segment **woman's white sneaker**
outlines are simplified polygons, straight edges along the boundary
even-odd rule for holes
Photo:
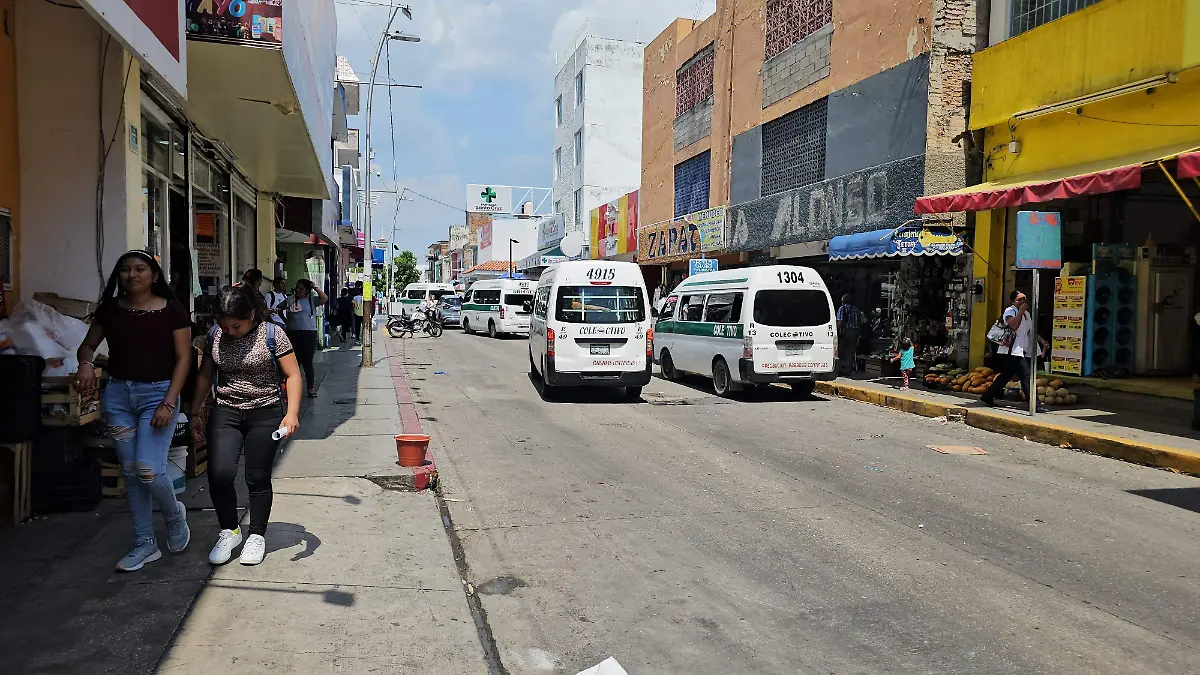
[[[239,562],[243,565],[255,565],[259,564],[263,561],[265,554],[265,539],[262,535],[253,534],[248,537],[240,555]]]
[[[242,543],[242,536],[239,530],[234,530],[222,529],[219,534],[218,540],[210,552],[209,557],[210,564],[219,565],[224,564],[230,560],[232,556],[232,552]]]

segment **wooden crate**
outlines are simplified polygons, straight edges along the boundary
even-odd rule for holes
[[[207,471],[207,458],[208,452],[206,443],[200,443],[190,442],[187,458],[185,474],[188,479],[195,478]]]
[[[107,498],[121,498],[125,495],[124,478],[118,465],[101,462],[101,480],[102,486],[101,491],[103,496]]]
[[[32,470],[32,442],[12,444],[0,444],[0,526],[15,526],[30,517],[32,504],[31,498]]]
[[[42,422],[43,426],[82,426],[97,421],[101,416],[99,388],[86,395],[78,392],[73,375],[63,377],[44,377],[42,386],[43,392],[41,398],[43,408],[50,405],[62,405],[66,407],[66,414],[50,415],[43,413]],[[96,374],[101,377],[104,373],[98,369]]]
[[[95,311],[97,304],[93,301],[62,297],[54,293],[35,293],[33,299],[49,306],[64,315],[83,320]]]

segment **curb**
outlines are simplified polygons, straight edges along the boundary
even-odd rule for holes
[[[388,363],[396,397],[401,421],[400,433],[411,434],[424,434],[423,426],[417,413],[411,391],[407,383],[406,372],[398,354],[394,354],[387,340],[382,338],[380,342],[388,356]],[[415,490],[423,490],[436,484],[438,475],[435,462],[431,451],[427,445],[423,466],[408,468],[401,467],[407,472],[398,477],[404,485]]]
[[[910,395],[887,392],[839,382],[818,382],[814,390],[819,393],[882,406],[927,417],[962,416],[967,425],[987,431],[1054,445],[1067,445],[1075,449],[1140,465],[1166,469],[1200,477],[1200,454],[1188,450],[1122,438],[1110,435],[1073,429],[1050,423],[1032,421],[994,412],[934,402]]]

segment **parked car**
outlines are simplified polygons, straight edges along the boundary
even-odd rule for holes
[[[444,296],[439,302],[439,308],[443,316],[443,325],[448,326],[457,326],[461,327],[462,323],[461,318],[462,299],[458,296]]]

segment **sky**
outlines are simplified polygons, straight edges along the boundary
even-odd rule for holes
[[[588,23],[593,34],[648,43],[676,18],[705,18],[715,12],[715,0],[409,0],[414,19],[399,14],[392,29],[420,37],[422,42],[390,42],[380,63],[376,82],[386,82],[389,65],[393,83],[422,85],[423,89],[377,88],[373,108],[372,138],[378,175],[372,177],[372,190],[412,190],[455,207],[451,208],[411,195],[398,205],[393,194],[382,194],[373,210],[373,237],[389,237],[394,225],[396,245],[421,255],[429,245],[448,236],[448,227],[462,223],[466,183],[550,187],[552,182],[553,92],[557,53],[569,54],[581,29]],[[346,57],[363,83],[360,115],[350,120],[351,128],[365,128],[367,89],[375,49],[390,12],[387,0],[336,0],[339,54]],[[640,98],[640,89],[628,93]]]

